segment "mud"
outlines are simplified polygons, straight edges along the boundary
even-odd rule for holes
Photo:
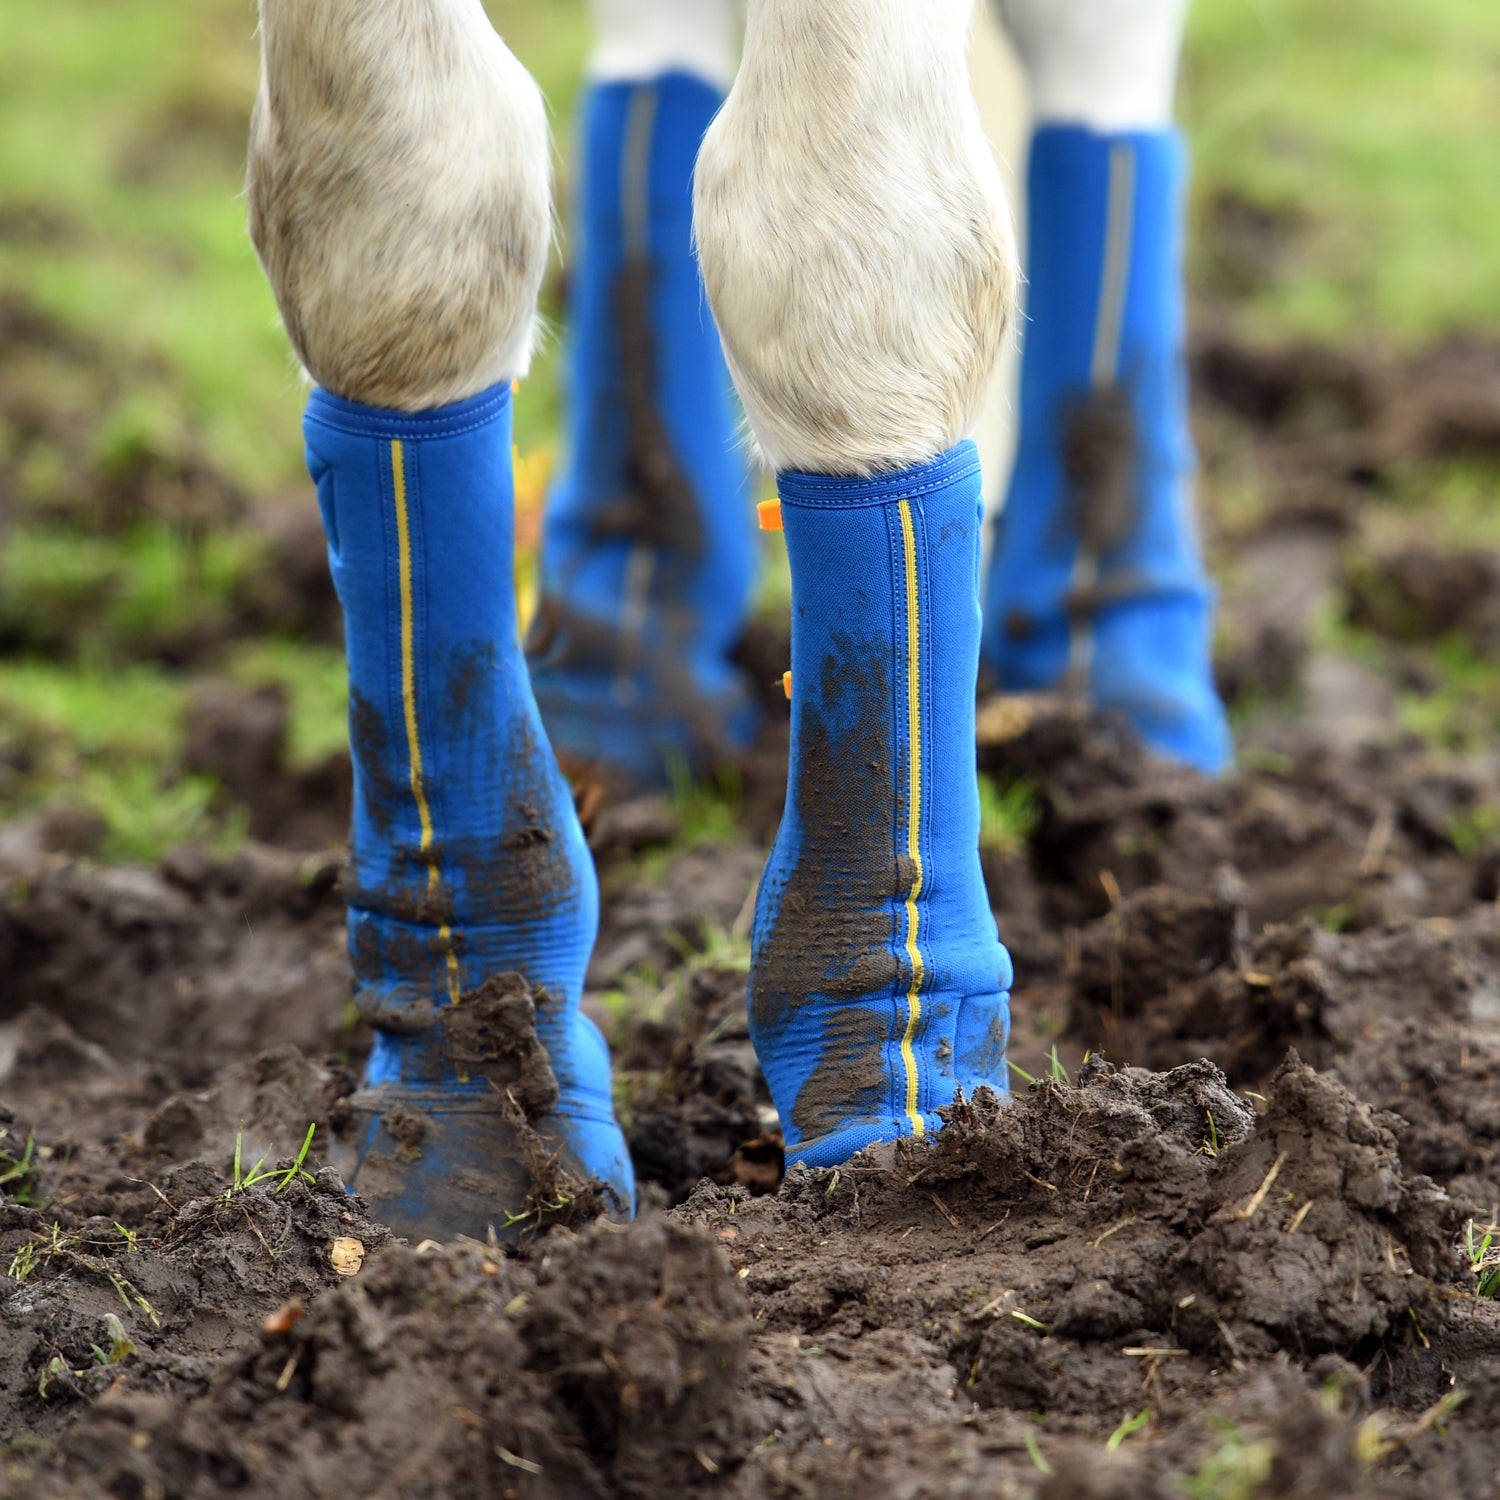
[[[437,1017],[442,1049],[461,1072],[488,1077],[509,1096],[528,1120],[548,1113],[557,1103],[558,1090],[548,1054],[536,1036],[536,1014],[550,1002],[544,990],[534,993],[520,975],[506,974],[490,977],[476,992],[464,995],[461,1005],[443,1008]]]
[[[1419,462],[1487,451],[1500,427],[1493,354],[1457,344],[1405,361],[1251,348],[1212,333],[1197,348],[1210,488],[1226,430],[1269,485],[1270,506],[1217,538],[1233,560],[1222,674],[1243,707],[1264,698],[1234,777],[1211,784],[1153,761],[1118,722],[1046,700],[981,704],[979,762],[1000,784],[1030,787],[1037,825],[1024,845],[985,852],[991,901],[1018,970],[1013,1048],[1015,1095],[971,1101],[933,1141],[879,1149],[834,1172],[782,1174],[782,1137],[749,1040],[743,939],[785,780],[784,636],[753,635],[742,656],[774,719],[744,774],[740,840],[685,848],[682,809],[660,798],[595,803],[587,818],[605,900],[585,1004],[615,1048],[618,1103],[641,1181],[642,1217],[623,1226],[569,1187],[522,1243],[399,1244],[342,1188],[335,1166],[370,1035],[350,1004],[339,861],[317,834],[321,790],[287,772],[278,703],[213,684],[198,699],[192,753],[252,810],[255,839],[230,860],[183,848],[152,868],[95,866],[96,824],[33,817],[0,830],[0,1493],[45,1497],[356,1495],[894,1497],[1486,1497],[1500,1472],[1500,1302],[1479,1297],[1465,1238],[1500,1219],[1500,851],[1492,826],[1500,769],[1492,756],[1441,757],[1362,712],[1359,674],[1308,626],[1333,612],[1412,654],[1439,638],[1490,650],[1489,554],[1372,541],[1361,502]],[[533,1062],[513,987],[459,1017],[463,1054]],[[422,1151],[427,1125],[415,1111],[389,1120],[396,1148]],[[86,361],[25,325],[16,337],[39,358]],[[824,794],[844,773],[826,748],[809,784]],[[787,951],[776,984],[791,994],[799,954]],[[851,973],[867,944],[843,939]]]
[[[892,1040],[893,1008],[862,1005],[870,996],[897,994],[903,975],[894,948],[895,912],[916,879],[893,854],[891,828],[902,826],[902,771],[893,765],[886,713],[891,697],[887,653],[834,632],[824,663],[817,706],[804,705],[800,727],[800,774],[790,792],[801,842],[789,857],[773,855],[775,878],[761,895],[758,917],[766,926],[749,1002],[753,1028],[772,1045],[802,1006],[824,1006],[829,1011],[819,1061],[801,1087],[791,1113],[800,1139],[811,1142],[840,1128],[847,1119],[850,1093],[874,1099],[890,1088],[886,1049]]]

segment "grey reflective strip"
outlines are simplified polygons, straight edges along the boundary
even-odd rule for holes
[[[1133,146],[1124,141],[1115,143],[1110,150],[1106,235],[1091,367],[1091,388],[1097,395],[1118,383],[1125,306],[1131,268],[1136,186],[1136,158]],[[1070,653],[1065,685],[1069,692],[1087,694],[1094,656],[1093,614],[1070,610]],[[1071,579],[1071,599],[1088,599],[1093,593],[1098,582],[1099,558],[1093,549],[1080,543]]]
[[[1092,387],[1097,391],[1109,388],[1118,382],[1125,302],[1130,275],[1136,181],[1136,163],[1134,147],[1121,141],[1111,148],[1107,232],[1091,373]]]
[[[624,234],[624,249],[627,260],[645,258],[650,254],[650,160],[660,95],[655,87],[636,89],[630,101],[624,136],[621,177],[621,210]]]
[[[655,87],[636,88],[631,98],[625,128],[621,166],[621,210],[626,263],[650,257],[650,166],[660,95]],[[613,685],[613,695],[620,706],[628,706],[636,697],[635,673],[640,667],[656,561],[651,549],[638,544],[631,549],[626,565],[620,621],[623,648],[620,657],[621,666]]]

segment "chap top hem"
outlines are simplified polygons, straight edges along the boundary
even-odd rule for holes
[[[487,426],[509,411],[512,389],[507,381],[463,401],[421,412],[406,412],[368,406],[342,398],[320,387],[313,389],[306,412],[306,420],[344,433],[381,439],[416,441],[455,437]]]
[[[938,491],[946,490],[980,478],[980,459],[976,444],[966,440],[935,459],[913,467],[867,478],[806,474],[789,470],[778,474],[778,491],[783,504],[811,508],[849,508],[887,505],[903,499],[911,500]]]

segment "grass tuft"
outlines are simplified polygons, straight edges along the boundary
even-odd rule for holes
[[[1474,1221],[1470,1220],[1467,1226],[1464,1249],[1470,1272],[1475,1278],[1475,1294],[1481,1299],[1500,1299],[1500,1242],[1496,1241],[1500,1229],[1493,1225],[1481,1230],[1476,1229]]]
[[[275,1190],[278,1195],[300,1177],[310,1183],[316,1180],[304,1167],[316,1130],[316,1123],[309,1125],[300,1150],[290,1166],[283,1168],[265,1168],[266,1157],[262,1157],[247,1171],[242,1171],[243,1127],[237,1132],[233,1162],[231,1186],[221,1195],[221,1201],[226,1203],[238,1194],[271,1181],[278,1182]]]
[[[981,773],[979,780],[981,825],[980,848],[1002,855],[1018,856],[1024,853],[1040,821],[1041,809],[1037,788],[1031,780],[1022,776],[1003,783]]]

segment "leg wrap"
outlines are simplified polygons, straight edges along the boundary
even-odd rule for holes
[[[305,422],[309,467],[316,482],[347,634],[355,805],[346,894],[357,1003],[378,1029],[366,1080],[372,1117],[364,1150],[382,1155],[391,1110],[410,1107],[427,1120],[422,1159],[394,1186],[358,1173],[358,1190],[375,1196],[386,1221],[425,1232],[479,1232],[521,1205],[487,1199],[487,1178],[516,1147],[496,1123],[506,1083],[455,1046],[448,1011],[500,973],[523,975],[536,998],[536,1034],[547,1051],[555,1086],[529,1087],[524,1106],[534,1128],[574,1172],[608,1182],[628,1207],[632,1195],[631,1168],[612,1110],[608,1057],[602,1039],[578,1007],[597,922],[597,885],[569,793],[541,729],[516,632],[509,388],[498,387],[459,404],[415,415],[379,410],[314,391]]]
[[[747,466],[736,439],[731,382],[701,288],[691,237],[691,177],[701,135],[721,101],[717,91],[694,78],[673,74],[648,83],[596,85],[588,92],[583,119],[584,163],[570,299],[570,437],[567,464],[548,503],[542,554],[542,603],[528,643],[538,701],[557,749],[617,768],[636,780],[661,783],[675,761],[698,769],[743,745],[753,728],[753,712],[728,655],[745,621],[756,558]]]
[[[1011,965],[997,938],[978,859],[979,811],[974,743],[974,693],[979,644],[980,469],[975,446],[966,442],[932,463],[869,481],[782,474],[782,517],[793,577],[792,738],[787,805],[758,896],[750,1000],[752,1037],[782,1118],[790,1160],[821,1166],[839,1164],[868,1143],[937,1130],[938,1108],[983,1085],[1005,1092]]]
[[[1205,575],[1192,512],[1192,454],[1182,353],[1181,198],[1186,169],[1182,140],[1172,131],[1107,137],[1079,127],[1039,129],[1030,163],[1030,297],[1020,404],[1020,444],[987,588],[985,658],[1005,689],[1072,688],[1125,713],[1154,748],[1210,772],[1221,769],[1231,753],[1226,723],[1212,683],[1210,656],[1213,591]]]

